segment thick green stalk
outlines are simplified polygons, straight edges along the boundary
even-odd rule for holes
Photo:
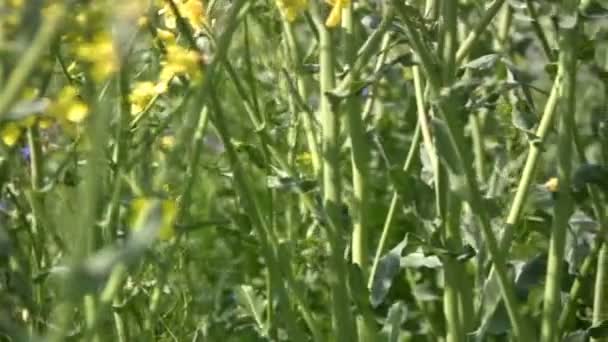
[[[361,105],[358,93],[348,98],[345,104],[347,115],[347,123],[348,133],[351,143],[351,153],[353,196],[353,200],[351,212],[353,222],[352,241],[352,261],[362,269],[364,276],[368,274],[367,266],[368,262],[367,238],[368,234],[367,219],[367,196],[366,191],[369,174],[368,169],[369,152],[364,125],[361,115]],[[346,59],[348,67],[352,67],[356,57],[355,36],[352,11],[353,11],[353,3],[343,10],[343,40],[345,44]],[[352,75],[354,81],[357,81],[359,75]]]
[[[456,251],[462,248],[460,229],[460,218],[462,206],[459,201],[449,189],[448,171],[445,165],[436,162],[434,166],[435,182],[435,189],[437,204],[437,212],[442,223],[445,242],[448,249]],[[447,342],[459,342],[464,341],[465,337],[459,310],[460,285],[465,281],[466,272],[462,269],[462,264],[448,257],[444,260],[445,264],[444,271],[445,280],[444,287],[444,310],[447,326]],[[456,1],[442,1],[442,16],[444,24],[443,30],[442,61],[443,86],[449,86],[453,84],[455,78],[456,60],[457,30],[458,5]],[[440,159],[439,150],[435,148],[436,160]],[[444,113],[449,116],[453,113]]]
[[[353,189],[351,208],[352,225],[351,252],[352,262],[360,267],[364,278],[368,275],[368,201],[367,186],[369,175],[369,151],[362,113],[362,105],[359,93],[347,98],[344,105],[347,116],[347,129],[351,144],[352,185]],[[342,40],[345,46],[345,61],[352,74],[351,77],[355,83],[359,78],[358,71],[353,69],[356,58],[356,37],[353,13],[353,3],[342,10]],[[364,342],[373,340],[374,332],[369,330],[361,314],[357,318],[357,325],[359,341]],[[350,89],[349,93],[353,93],[357,89]]]
[[[341,189],[340,164],[340,118],[333,104],[329,94],[335,88],[335,70],[333,34],[325,25],[319,15],[317,5],[312,3],[311,8],[316,26],[320,39],[319,47],[320,83],[320,116],[322,128],[322,146],[323,168],[322,176],[323,194],[323,206],[335,226],[327,229],[330,246],[330,255],[331,274],[328,278],[332,293],[332,309],[334,328],[337,341],[353,341],[357,340],[350,308],[348,290],[346,284],[346,264],[343,257],[344,249],[343,233],[344,221],[342,217],[342,209],[343,205]]]
[[[554,81],[551,92],[547,100],[539,126],[535,134],[537,141],[530,143],[529,151],[527,157],[510,209],[505,222],[505,227],[500,240],[500,249],[505,253],[507,253],[511,243],[516,225],[521,215],[528,193],[529,188],[535,176],[536,169],[539,158],[543,150],[543,145],[553,121],[559,97],[559,90],[561,82],[561,72],[560,71]]]
[[[598,255],[596,279],[594,289],[593,321],[593,325],[598,325],[608,319],[608,244],[603,243]],[[606,338],[600,338],[591,340],[594,342],[606,341]],[[606,232],[606,227],[602,227],[602,231]]]
[[[561,96],[565,101],[561,115],[558,136],[558,174],[560,187],[559,196],[555,207],[549,251],[543,309],[541,337],[541,342],[554,342],[559,335],[557,328],[560,306],[560,295],[562,276],[562,265],[564,257],[568,220],[573,210],[573,203],[570,191],[570,183],[572,164],[572,152],[573,138],[572,129],[575,125],[574,117],[576,109],[575,95],[576,85],[576,56],[575,49],[577,29],[564,30],[562,42],[559,67],[563,70],[564,80],[561,90]]]
[[[446,124],[448,137],[451,144],[463,176],[466,186],[469,204],[476,217],[488,250],[493,262],[499,281],[502,296],[512,324],[514,337],[520,341],[531,341],[531,334],[526,322],[522,318],[515,296],[512,282],[507,272],[505,257],[499,247],[493,232],[488,215],[485,209],[475,176],[471,166],[470,157],[467,152],[462,128],[455,117],[450,115],[450,105],[441,101],[438,106],[441,114]],[[407,33],[414,51],[418,56],[430,82],[430,88],[434,97],[438,97],[441,91],[441,81],[437,74],[436,64],[427,47],[424,43],[418,31],[414,29],[414,25],[410,20],[407,9],[400,8],[401,16],[406,26]],[[400,1],[394,1],[395,6],[402,7]]]

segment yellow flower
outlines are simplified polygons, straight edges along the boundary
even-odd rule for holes
[[[9,121],[3,124],[0,129],[0,138],[4,144],[10,147],[15,145],[19,140],[22,135],[24,129],[31,127],[38,122],[41,116],[37,115],[40,112],[22,113],[24,118],[14,121]],[[21,94],[21,100],[25,102],[33,101],[37,99],[39,94],[39,90],[35,88],[30,88],[28,87],[23,90]],[[43,99],[39,99],[39,102],[47,101]]]
[[[118,59],[111,36],[107,32],[102,32],[93,37],[92,41],[87,43],[83,43],[79,45],[76,51],[77,56],[84,61],[88,62],[91,66],[91,73],[95,81],[100,82],[104,80],[117,71],[119,64]]]
[[[65,86],[59,93],[55,102],[50,106],[49,111],[50,114],[60,119],[64,119],[72,123],[81,123],[88,115],[88,106],[79,99],[77,89],[71,86]]]
[[[177,205],[175,201],[171,200],[161,200],[153,198],[137,198],[132,201],[131,206],[132,213],[131,224],[132,228],[137,231],[147,226],[149,220],[153,220],[155,215],[160,214],[160,222],[155,222],[159,224],[157,233],[157,237],[161,240],[165,241],[170,239],[175,236],[175,221],[177,213]]]
[[[188,76],[195,81],[199,80],[201,76],[201,63],[200,65],[201,57],[197,52],[188,50],[176,44],[166,46],[166,59],[163,64],[163,68],[160,74],[160,82],[166,84],[175,76],[181,75]]]
[[[22,128],[15,122],[10,121],[4,124],[0,131],[0,137],[5,145],[11,147],[15,145],[18,141],[22,134]]]
[[[559,188],[559,181],[557,177],[552,177],[545,183],[542,185],[545,187],[547,191],[555,193],[556,192],[558,192]]]
[[[277,6],[281,12],[289,22],[294,21],[299,14],[306,10],[308,4],[308,0],[275,0]]]
[[[181,16],[186,20],[195,31],[201,31],[206,20],[204,4],[202,0],[190,0],[182,1],[178,0],[175,3]],[[176,29],[176,18],[169,4],[165,4],[159,12],[164,18],[164,23],[166,28],[172,29]]]
[[[342,9],[343,9],[350,5],[350,0],[326,0],[332,7],[331,11],[325,23],[326,26],[332,28],[340,25],[341,21]]]
[[[172,45],[176,43],[176,37],[174,33],[168,30],[158,29],[157,29],[156,33],[158,38],[166,45]]]
[[[188,0],[181,6],[180,10],[181,14],[185,17],[195,31],[199,31],[203,28],[205,21],[205,10],[204,5],[202,0]]]
[[[159,95],[166,91],[166,86],[160,83],[156,84],[152,82],[148,81],[143,81],[136,83],[129,96],[131,104],[131,114],[136,114],[141,112],[148,106],[155,96]]]
[[[175,136],[171,135],[166,135],[160,138],[160,144],[163,149],[168,150],[172,149],[175,145],[176,144],[176,140]]]

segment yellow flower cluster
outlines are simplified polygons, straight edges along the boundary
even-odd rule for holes
[[[189,50],[177,44],[175,44],[166,46],[166,58],[163,63],[163,68],[160,74],[160,81],[166,83],[176,76],[189,76],[194,81],[198,81],[202,75],[201,74],[201,57],[199,53],[195,51]]]
[[[148,81],[142,81],[136,83],[130,93],[129,98],[131,105],[131,114],[136,114],[142,112],[150,103],[155,97],[165,92],[166,92],[166,84],[162,83],[155,83]]]
[[[188,22],[195,32],[198,32],[202,30],[206,21],[205,8],[202,0],[185,0],[187,1],[176,0],[175,3],[181,16]],[[165,4],[158,14],[163,15],[165,28],[176,29],[176,17],[169,4]]]
[[[23,130],[31,126],[35,121],[34,116],[34,112],[30,115],[25,115],[25,119],[17,121],[10,121],[6,122],[1,126],[0,131],[0,138],[5,145],[9,146],[14,146],[22,135]],[[28,88],[23,91],[21,98],[22,101],[31,101],[35,99],[38,95],[38,90]]]
[[[308,0],[274,0],[277,6],[281,12],[289,22],[294,21],[299,14],[306,10],[308,4]],[[342,16],[342,10],[351,4],[351,0],[324,0],[332,6],[330,13],[325,22],[326,26],[331,28],[340,25]]]
[[[64,119],[72,123],[80,123],[84,121],[88,115],[89,110],[88,107],[79,97],[77,89],[71,86],[65,86],[59,93],[55,102],[50,105],[49,114],[58,119]]]
[[[326,20],[325,25],[330,28],[340,26],[342,15],[342,10],[350,5],[350,0],[326,0],[332,7],[331,11],[329,15]]]
[[[175,201],[171,200],[161,200],[154,198],[142,198],[144,197],[134,199],[131,204],[131,213],[132,211],[131,224],[132,228],[136,231],[146,228],[147,222],[151,217],[155,217],[156,213],[153,211],[160,210],[160,220],[157,234],[157,238],[164,241],[168,240],[175,236],[175,230],[174,226],[177,213],[177,205]]]
[[[0,136],[4,144],[10,147],[15,145],[21,136],[24,127],[17,122],[11,121],[4,124],[0,130]]]
[[[71,130],[74,124],[82,123],[87,117],[89,112],[89,108],[79,97],[77,89],[71,86],[66,86],[60,90],[56,97],[55,101],[51,102],[45,99],[41,99],[50,102],[44,112],[37,114],[24,115],[24,119],[16,121],[11,121],[4,123],[0,129],[0,138],[5,145],[9,146],[14,146],[22,135],[23,130],[37,123],[40,128],[48,128],[51,122],[56,121],[60,123],[65,130]],[[34,90],[28,90],[22,98],[23,101],[32,101],[37,98],[38,92]]]
[[[119,65],[118,57],[116,53],[111,35],[106,32],[97,33],[90,42],[84,42],[79,44],[76,50],[76,56],[80,59],[90,64],[92,77],[95,81],[100,82],[106,79],[118,69]]]
[[[276,4],[279,9],[286,19],[290,22],[294,21],[299,14],[306,10],[308,4],[308,0],[276,0]]]

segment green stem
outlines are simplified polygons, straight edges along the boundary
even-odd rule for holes
[[[549,61],[554,61],[556,57],[555,56],[550,46],[547,38],[545,34],[543,29],[540,24],[540,19],[537,12],[535,7],[533,1],[529,0],[526,0],[526,4],[529,14],[532,19],[531,23],[534,30],[541,43],[544,52]]]
[[[531,341],[531,334],[526,322],[521,318],[512,283],[507,272],[505,257],[499,247],[483,202],[465,145],[463,130],[457,118],[451,115],[451,108],[459,105],[440,102],[438,106],[441,115],[447,126],[447,134],[466,185],[469,205],[476,214],[476,218],[479,225],[489,253],[492,259],[499,281],[502,296],[510,318],[515,338],[520,341]],[[418,56],[429,80],[431,91],[434,97],[438,97],[441,91],[441,81],[437,74],[436,64],[427,48],[407,13],[407,9],[403,9],[401,2],[395,1],[394,3],[400,10],[412,48]]]
[[[344,243],[342,235],[344,223],[342,217],[342,195],[340,171],[340,118],[330,98],[329,92],[335,89],[335,71],[333,34],[325,25],[319,15],[317,5],[312,2],[311,7],[312,14],[320,39],[319,45],[320,85],[320,114],[322,129],[322,146],[323,168],[322,176],[323,194],[323,206],[336,226],[327,228],[330,248],[330,255],[331,275],[328,280],[332,293],[332,309],[334,328],[337,341],[357,341],[351,312],[347,286],[346,264],[343,257],[344,249]]]
[[[270,281],[273,290],[279,298],[279,307],[284,316],[284,320],[290,337],[295,341],[305,341],[303,333],[296,323],[295,316],[289,304],[289,299],[287,295],[286,290],[280,278],[281,273],[280,262],[278,258],[278,244],[265,215],[262,212],[259,200],[254,194],[247,179],[244,174],[244,170],[233,145],[224,114],[214,89],[212,86],[209,93],[210,101],[210,111],[212,120],[224,145],[233,173],[234,186],[242,201],[244,209],[252,219],[255,230],[261,244],[261,248],[269,269]]]
[[[456,54],[456,62],[459,64],[466,59],[477,41],[482,34],[487,31],[488,27],[505,2],[505,0],[494,0],[487,10],[485,11],[483,16],[477,23],[477,24],[467,37],[461,44]]]
[[[33,268],[34,272],[41,272],[46,267],[45,264],[48,260],[46,238],[46,229],[42,229],[43,222],[46,222],[44,214],[44,195],[41,191],[43,187],[42,162],[42,151],[37,123],[34,123],[32,127],[28,128],[27,133],[28,144],[30,149],[30,164],[31,192],[29,198],[32,211],[32,221],[29,227],[30,233],[33,243],[33,260],[36,262]],[[43,306],[44,302],[43,297],[43,284],[35,284],[34,292],[34,296],[38,311],[36,314],[42,317],[44,310]]]
[[[305,81],[301,71],[301,49],[297,43],[294,33],[294,28],[292,24],[284,20],[284,31],[291,58],[291,66],[293,71],[297,78],[297,89],[299,97],[304,101],[308,98],[308,94]],[[308,113],[303,116],[303,124],[307,140],[308,149],[311,155],[313,170],[316,179],[320,179],[321,165],[321,160],[317,135],[315,131],[315,118]]]
[[[595,187],[588,187],[591,199],[593,211],[599,226],[600,231],[593,243],[591,250],[584,260],[579,270],[576,278],[570,290],[568,298],[561,312],[559,320],[558,330],[563,335],[570,327],[575,307],[577,303],[583,287],[583,283],[590,275],[593,265],[598,257],[599,252],[605,244],[603,237],[608,226],[606,219],[606,215],[604,206],[602,202],[601,195]],[[583,165],[588,163],[585,153],[584,147],[581,141],[579,133],[576,126],[570,126],[574,140],[574,144],[579,161]],[[597,272],[598,275],[603,272]],[[596,286],[598,279],[596,277]],[[596,295],[595,299],[600,297]]]
[[[413,158],[420,142],[420,136],[423,136],[424,146],[429,157],[435,165],[436,157],[433,151],[432,139],[425,109],[425,100],[422,82],[422,78],[418,66],[412,67],[414,80],[414,84],[418,117],[417,131],[415,134],[407,157],[403,167],[404,172],[408,172],[413,164]],[[381,235],[372,265],[371,271],[368,280],[368,287],[372,287],[378,264],[384,250],[393,219],[395,210],[398,203],[398,193],[394,191],[387,215],[385,219]]]
[[[130,105],[128,97],[129,95],[129,89],[128,76],[124,70],[119,74],[118,86],[120,97],[118,112],[119,113],[115,133],[114,160],[115,172],[113,180],[113,187],[108,212],[108,222],[106,228],[106,241],[115,241],[117,236],[119,223],[120,203],[122,192],[122,178],[127,157],[128,149],[129,121]]]
[[[389,46],[392,40],[393,35],[392,32],[387,32],[382,39],[380,46],[380,52],[377,58],[374,68],[373,74],[380,76],[380,73],[388,56],[390,50]],[[373,83],[368,86],[369,92],[368,98],[365,103],[362,118],[363,121],[366,122],[370,116],[375,104],[377,97],[377,88],[379,77],[374,77]]]
[[[503,53],[507,52],[509,41],[509,33],[511,26],[513,10],[512,10],[511,6],[504,6],[500,14],[498,28],[497,36],[495,40],[496,44],[495,48]]]
[[[478,181],[482,185],[486,178],[485,167],[484,143],[479,113],[472,113],[470,117],[471,129],[472,133],[473,147],[475,159],[475,169]]]
[[[588,279],[590,275],[600,250],[605,243],[601,241],[595,241],[591,250],[581,265],[576,278],[569,292],[568,299],[563,308],[560,315],[558,325],[558,331],[562,332],[562,334],[570,329],[572,321],[574,317],[575,308],[577,304],[580,295],[583,288],[584,281]]]
[[[608,298],[608,244],[603,243],[598,255],[597,266],[597,270],[594,291],[593,320],[593,325],[598,325],[608,319],[608,301],[605,299]],[[607,340],[604,337],[599,339],[595,339],[591,340],[599,342]]]
[[[198,118],[198,122],[195,129],[188,159],[189,163],[186,173],[184,185],[181,191],[180,212],[181,221],[187,221],[190,217],[190,211],[189,209],[191,204],[193,187],[198,177],[199,173],[198,167],[200,162],[201,152],[206,129],[209,121],[208,107],[204,106]]]
[[[575,95],[576,85],[576,67],[575,42],[577,29],[564,30],[563,42],[560,57],[560,67],[564,76],[564,81],[562,89],[562,96],[566,102],[560,117],[560,123],[558,135],[558,144],[559,156],[558,173],[560,189],[558,199],[555,207],[549,251],[541,328],[541,342],[554,342],[559,333],[557,325],[559,316],[560,304],[560,295],[562,275],[562,265],[564,257],[568,220],[573,210],[573,203],[570,191],[570,184],[572,164],[572,142],[573,138],[572,129],[575,125],[574,116],[576,109]]]
[[[443,164],[435,163],[435,188],[437,203],[437,211],[442,223],[445,242],[448,249],[456,251],[462,249],[462,244],[460,232],[460,218],[462,206],[460,202],[449,189],[448,176],[448,171]],[[462,297],[460,286],[465,280],[466,273],[461,264],[447,256],[445,260],[444,274],[445,278],[444,291],[444,310],[447,326],[447,342],[459,342],[464,341],[465,337],[459,310],[459,297]],[[451,86],[455,80],[456,58],[457,31],[458,5],[456,1],[442,1],[443,34],[442,69],[444,86]],[[436,159],[439,159],[439,150],[435,147]]]
[[[531,142],[525,164],[508,214],[505,223],[505,227],[500,240],[500,249],[505,253],[507,253],[511,243],[516,225],[520,218],[528,193],[529,188],[535,176],[538,161],[543,149],[545,140],[553,121],[559,97],[559,90],[562,76],[559,72],[554,81],[551,92],[547,100],[539,126],[535,134],[537,138],[537,142]]]
[[[351,153],[353,196],[351,213],[353,221],[352,242],[352,261],[362,269],[364,277],[368,274],[368,253],[367,238],[368,234],[367,219],[367,200],[368,196],[366,192],[369,173],[368,168],[369,152],[364,125],[361,115],[361,105],[358,94],[348,98],[345,105],[347,113],[347,123],[348,133],[351,143]],[[348,66],[352,67],[356,56],[354,24],[352,2],[351,5],[343,10],[343,38],[344,40]],[[356,82],[359,76],[354,74],[352,79]]]
[[[368,288],[371,288],[377,269],[380,260],[385,247],[392,224],[399,200],[399,196],[397,191],[393,191],[391,202],[384,221],[382,233],[376,250],[368,280]],[[406,160],[402,169],[404,173],[408,173],[412,167],[415,155],[418,150],[421,139],[421,125],[418,123],[409,149],[407,155]]]

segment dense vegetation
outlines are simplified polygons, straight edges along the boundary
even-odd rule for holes
[[[0,0],[0,341],[481,341],[608,341],[608,57],[608,3],[604,0],[132,0]]]

